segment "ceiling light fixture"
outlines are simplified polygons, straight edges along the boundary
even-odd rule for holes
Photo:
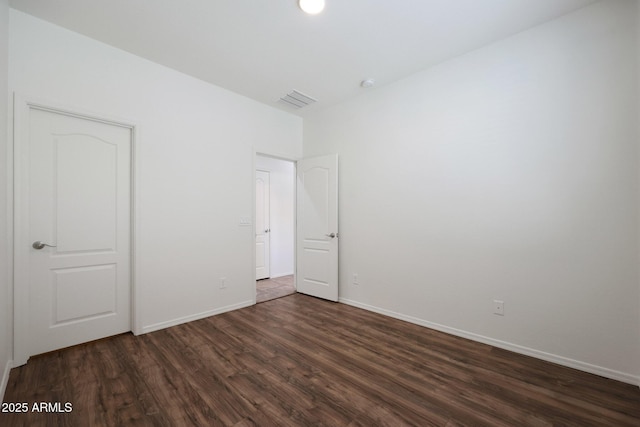
[[[375,84],[375,80],[371,78],[364,80],[361,83],[361,87],[366,88],[370,88],[374,86]]]
[[[312,15],[318,14],[324,10],[325,6],[325,0],[298,0],[299,7],[305,12]]]

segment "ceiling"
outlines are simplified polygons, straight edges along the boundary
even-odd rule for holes
[[[295,0],[12,0],[10,4],[14,8],[82,34],[269,105],[303,116],[309,113],[341,102],[362,92],[391,83],[430,66],[529,28],[595,2],[595,0],[326,0],[326,10],[319,15],[306,15],[297,6]],[[293,89],[317,99],[317,103],[295,110],[277,101]],[[360,88],[360,81],[374,77],[377,86],[370,89]]]

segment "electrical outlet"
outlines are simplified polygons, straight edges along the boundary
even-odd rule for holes
[[[226,277],[221,277],[220,280],[220,289],[225,289],[227,287],[226,282]]]
[[[494,314],[502,316],[504,316],[504,301],[500,300],[495,300],[493,301],[494,305]]]
[[[359,282],[359,278],[357,273],[354,273],[352,278],[352,282],[354,285],[358,285],[360,284]]]

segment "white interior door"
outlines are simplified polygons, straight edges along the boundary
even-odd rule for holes
[[[132,132],[130,128],[53,111],[30,108],[28,116],[28,126],[22,148],[21,183],[22,213],[28,213],[22,230],[16,233],[16,250],[25,255],[21,275],[28,290],[28,310],[26,346],[27,356],[41,353],[125,332],[131,330],[130,288],[131,166]]]
[[[338,160],[337,155],[324,156],[300,160],[297,164],[297,288],[298,292],[333,301],[338,301]]]
[[[256,171],[256,229],[255,233],[256,245],[256,280],[264,279],[270,277],[270,176],[269,172],[263,171]]]

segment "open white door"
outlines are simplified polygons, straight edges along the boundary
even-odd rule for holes
[[[270,187],[270,172],[257,170],[256,173],[256,221],[255,225],[256,247],[256,280],[266,279],[270,277]]]
[[[333,301],[338,301],[338,158],[336,154],[300,160],[297,164],[297,272],[296,279],[298,292]]]

